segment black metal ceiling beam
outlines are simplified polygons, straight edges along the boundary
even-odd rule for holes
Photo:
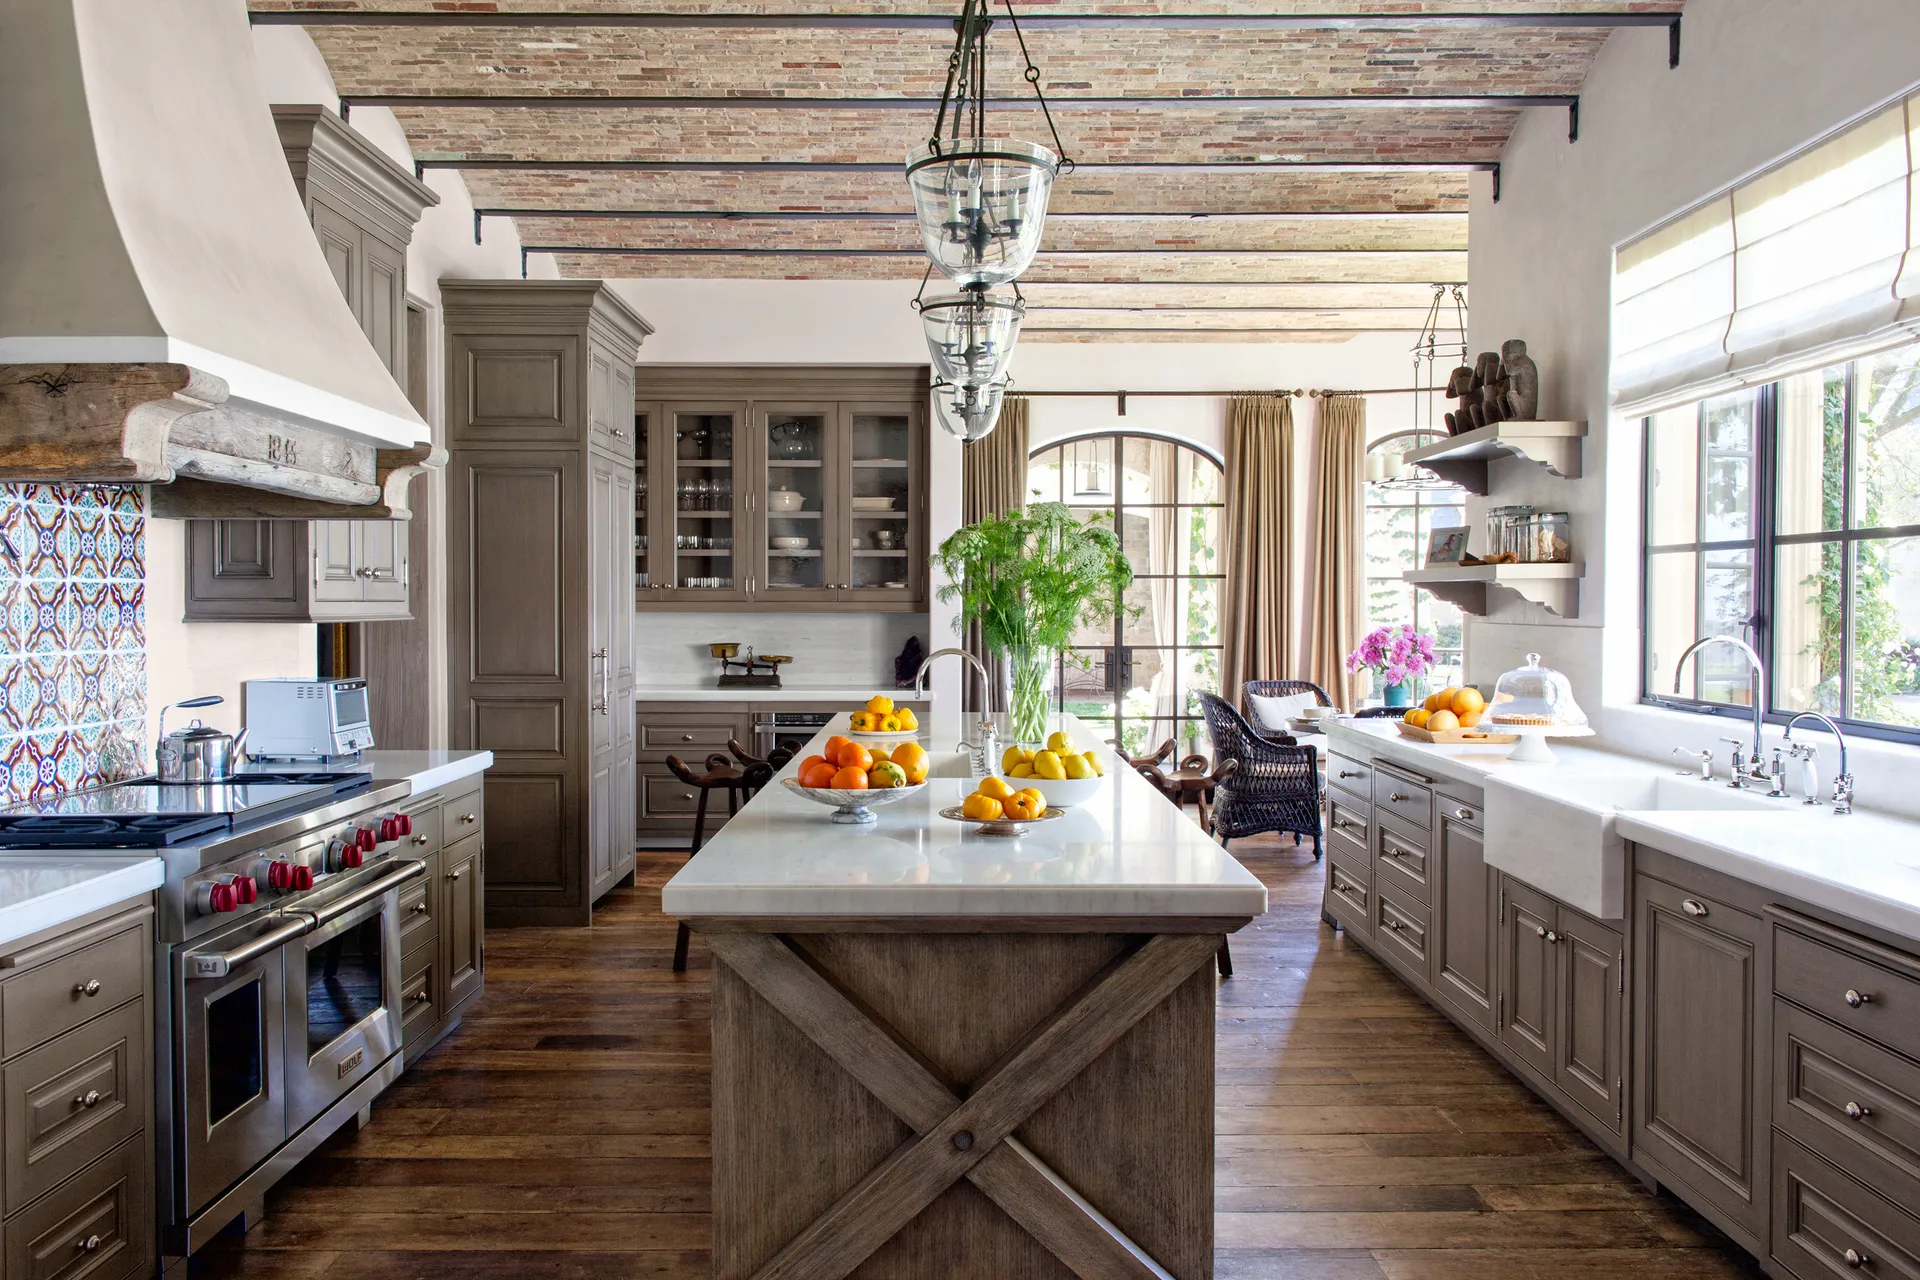
[[[343,117],[355,106],[410,108],[618,110],[704,110],[757,109],[831,111],[932,111],[941,100],[927,97],[819,97],[746,95],[704,96],[356,94],[345,94],[339,100]],[[1049,97],[1046,104],[1060,110],[1321,109],[1446,109],[1481,110],[1576,106],[1578,95],[1554,94],[1475,95],[1344,94],[1340,95],[1233,95],[1130,97]],[[990,98],[989,108],[1032,110],[1035,104],[1031,97]]]
[[[595,28],[683,28],[737,30],[953,30],[953,14],[742,14],[554,11],[538,12],[305,10],[252,12],[249,18],[257,25],[404,27]],[[1678,26],[1680,13],[1598,13],[1313,14],[1211,15],[1132,14],[1031,14],[1020,19],[1027,30],[1174,29],[1227,30],[1317,30],[1383,32],[1500,28],[1593,29]]]
[[[1104,304],[1075,305],[1066,303],[1041,304],[1028,300],[1025,308],[1028,313],[1045,312],[1069,312],[1153,314],[1218,313],[1314,314],[1390,312],[1425,312],[1426,308],[1419,305],[1345,305],[1323,306],[1196,304],[1189,305],[1170,303],[1147,306]]]
[[[787,210],[555,209],[489,206],[474,209],[475,217],[489,217],[656,221],[848,221],[912,223],[916,217],[913,211],[831,210]],[[1113,212],[1050,210],[1047,215],[1049,221],[1260,221],[1286,220],[1354,222],[1359,221],[1467,217],[1466,211],[1428,210],[1361,212],[1313,210],[1287,211],[1141,211]]]
[[[1123,334],[1286,334],[1296,336],[1321,335],[1336,335],[1345,336],[1372,333],[1418,332],[1422,326],[1416,324],[1405,326],[1349,328],[1294,328],[1259,326],[1237,327],[1173,327],[1169,326],[1123,327],[1077,326],[1046,327],[1023,325],[1022,335],[1048,333]]]
[[[923,258],[926,252],[921,248],[882,249],[826,247],[662,247],[577,246],[542,244],[524,246],[524,252],[535,253],[655,257],[782,257]],[[1299,255],[1323,256],[1441,254],[1465,254],[1466,249],[1345,249],[1323,248],[1280,249],[1270,248],[1190,248],[1160,245],[1137,248],[1047,249],[1046,258],[1101,256],[1208,256],[1234,258]]]
[[[414,159],[416,174],[435,169],[486,171],[550,172],[868,173],[903,173],[903,161],[765,161],[619,160],[601,159],[557,160],[514,158],[471,158],[428,155]],[[1221,171],[1315,170],[1326,172],[1379,173],[1432,172],[1498,172],[1499,161],[1434,160],[1428,161],[1255,160],[1247,161],[1221,160],[1213,161],[1079,161],[1074,173],[1217,173]]]

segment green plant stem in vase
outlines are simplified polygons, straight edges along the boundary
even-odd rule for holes
[[[932,561],[949,581],[938,590],[941,601],[960,604],[959,628],[978,624],[986,648],[1007,665],[1011,686],[1009,701],[1014,740],[1034,745],[1044,742],[1058,656],[1082,625],[1107,622],[1126,609],[1124,597],[1133,575],[1114,530],[1084,522],[1062,503],[1040,503],[1027,510],[994,516],[955,531],[939,548]]]

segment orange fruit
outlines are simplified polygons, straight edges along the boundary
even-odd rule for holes
[[[834,757],[834,763],[843,769],[856,768],[863,772],[870,768],[874,762],[873,754],[866,746],[852,742],[848,742],[841,747]]]
[[[967,819],[975,821],[993,821],[1004,817],[1004,808],[1000,799],[977,792],[966,797],[962,805],[962,812]]]
[[[890,756],[891,761],[903,768],[909,785],[915,785],[926,780],[929,770],[928,752],[917,742],[905,742],[894,748]]]
[[[1454,731],[1461,727],[1458,717],[1450,710],[1439,710],[1432,713],[1427,722],[1426,727],[1428,731],[1436,734]]]
[[[805,775],[814,767],[828,763],[823,756],[817,754],[804,757],[796,771],[796,776],[804,779]]]
[[[1484,710],[1472,710],[1458,714],[1457,718],[1462,729],[1471,729],[1477,727],[1485,714]]]
[[[801,786],[809,788],[828,788],[834,786],[834,778],[837,772],[837,767],[824,761],[803,771],[800,776]]]
[[[833,735],[827,740],[822,749],[822,754],[826,760],[830,761],[834,760],[840,747],[850,744],[852,740],[842,735]]]
[[[1469,714],[1477,715],[1485,709],[1485,700],[1477,688],[1465,687],[1455,692],[1451,700],[1450,708],[1455,714],[1463,719]]]
[[[869,789],[868,775],[865,769],[850,766],[840,768],[832,777],[830,787],[843,790],[862,790]]]

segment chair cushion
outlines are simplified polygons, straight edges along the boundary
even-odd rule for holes
[[[1269,731],[1284,732],[1288,730],[1290,720],[1304,708],[1318,705],[1318,697],[1311,691],[1278,697],[1271,697],[1249,694],[1248,699],[1250,703],[1256,728]]]

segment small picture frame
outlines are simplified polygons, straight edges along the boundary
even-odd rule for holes
[[[1430,530],[1424,565],[1429,568],[1460,564],[1466,554],[1467,547],[1468,529],[1463,526],[1437,527]]]

